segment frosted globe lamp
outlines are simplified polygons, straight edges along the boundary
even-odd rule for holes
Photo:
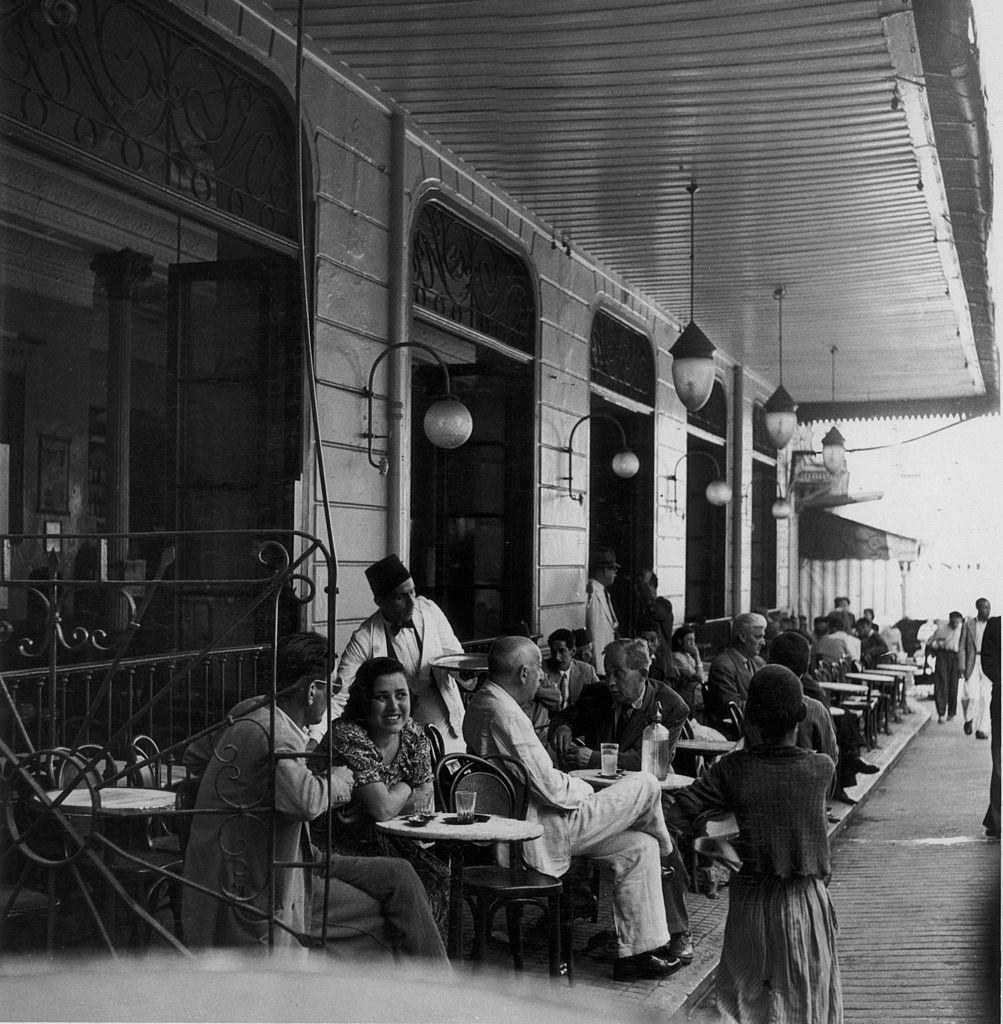
[[[705,489],[705,497],[709,504],[719,507],[727,504],[732,499],[732,489],[726,481],[719,479],[710,482]]]
[[[471,413],[463,403],[450,395],[433,403],[426,412],[423,422],[424,431],[428,439],[434,446],[444,449],[454,449],[464,444],[471,435],[473,426]]]

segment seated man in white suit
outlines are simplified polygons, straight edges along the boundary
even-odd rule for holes
[[[520,762],[527,772],[529,788],[527,818],[543,825],[543,836],[524,845],[526,860],[539,871],[558,877],[567,872],[571,857],[579,855],[610,866],[613,871],[613,908],[619,956],[614,962],[614,980],[628,980],[639,977],[665,977],[683,966],[664,949],[669,940],[662,890],[662,857],[672,852],[672,842],[663,817],[660,786],[655,777],[639,771],[596,793],[585,781],[555,769],[521,705],[533,700],[542,678],[540,649],[530,639],[504,636],[493,643],[488,656],[488,678],[481,683],[468,704],[463,733],[470,751],[481,756],[505,753]]]
[[[412,692],[419,698],[410,713],[417,723],[434,725],[442,735],[446,752],[465,750],[462,734],[463,706],[456,679],[443,672],[432,673],[429,666],[440,655],[462,653],[462,648],[442,610],[432,600],[417,596],[410,572],[397,555],[390,555],[366,568],[366,575],[378,609],[355,630],[341,656],[337,671],[338,691],[332,698],[332,718],[340,717],[359,666],[365,661],[379,657],[393,657],[404,666]],[[321,724],[319,733],[311,732],[311,738],[319,739],[326,726]]]

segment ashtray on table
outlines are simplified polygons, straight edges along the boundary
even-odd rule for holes
[[[450,825],[465,825],[472,824],[476,822],[486,822],[492,817],[488,814],[482,814],[478,813],[473,815],[472,820],[465,821],[461,821],[458,817],[454,816],[446,817],[442,819],[442,823]]]
[[[435,814],[421,813],[409,815],[405,819],[405,823],[413,827],[423,827],[429,824],[435,818]]]

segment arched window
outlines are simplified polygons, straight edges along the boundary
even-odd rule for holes
[[[590,337],[590,363],[592,383],[649,406],[654,407],[656,382],[654,359],[650,343],[646,336],[599,309],[593,320]]]
[[[498,340],[530,355],[534,355],[535,337],[534,293],[528,269],[524,261],[438,203],[429,200],[418,213],[412,239],[412,283],[414,304],[438,316]]]
[[[296,239],[293,121],[275,94],[233,61],[166,18],[163,4],[88,0],[73,18],[39,3],[23,4],[5,19],[0,34],[2,111],[36,144],[74,155],[79,166],[105,165],[130,176],[141,191],[144,185],[173,192],[198,206],[220,212],[289,239]]]

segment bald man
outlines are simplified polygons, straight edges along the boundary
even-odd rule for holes
[[[614,872],[613,903],[619,955],[612,966],[615,981],[647,977],[666,977],[683,965],[663,948],[670,941],[662,895],[661,857],[673,851],[662,810],[660,786],[654,776],[638,772],[597,793],[583,781],[555,768],[521,706],[533,700],[542,679],[540,647],[524,637],[501,637],[494,642],[488,654],[488,676],[470,699],[462,729],[469,751],[482,756],[502,754],[515,758],[526,770],[530,789],[527,818],[543,825],[543,837],[524,844],[526,860],[537,870],[558,877],[567,873],[572,855],[609,865]]]

